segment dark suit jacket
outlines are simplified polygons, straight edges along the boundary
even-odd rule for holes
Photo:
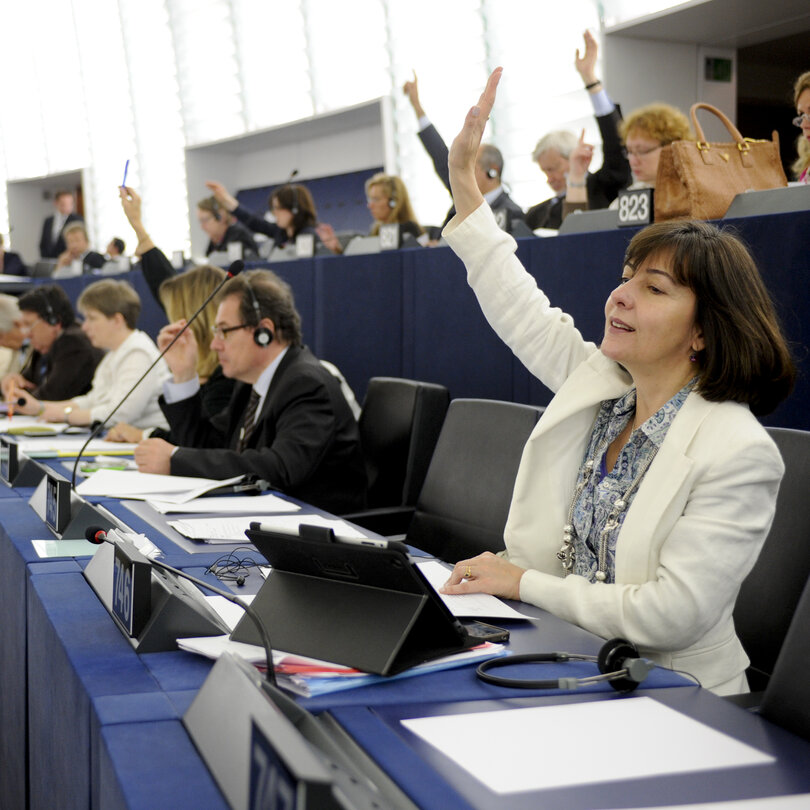
[[[617,196],[619,191],[631,182],[631,171],[619,136],[618,127],[621,120],[620,110],[617,106],[610,115],[596,117],[602,138],[604,159],[602,166],[597,172],[588,174],[586,182],[589,210],[606,209]],[[532,230],[539,228],[559,229],[563,217],[563,201],[558,198],[551,198],[529,209],[526,216],[526,222]]]
[[[242,474],[255,474],[269,482],[273,488],[334,513],[343,513],[362,508],[365,502],[366,477],[357,424],[336,380],[307,348],[290,347],[277,369],[245,450],[239,453],[236,448],[251,389],[249,384],[237,383],[228,407],[210,420],[203,417],[200,394],[170,405],[161,398],[161,406],[180,445],[171,460],[171,474],[224,478]]]
[[[90,389],[96,368],[104,353],[99,349],[94,348],[79,326],[74,324],[64,330],[54,342],[47,355],[34,351],[22,372],[23,376],[35,384],[33,392],[34,396],[43,400],[64,401],[85,393]]]
[[[228,244],[233,243],[241,243],[243,246],[243,256],[247,258],[258,255],[258,248],[254,239],[250,231],[242,224],[238,222],[228,226],[222,241],[218,244],[214,244],[210,239],[206,252],[207,256],[214,252],[227,251]]]
[[[450,186],[448,162],[449,150],[441,136],[432,124],[418,133],[419,137],[432,160],[435,171],[449,192]],[[500,227],[507,231],[511,231],[511,223],[515,220],[523,220],[525,215],[522,209],[509,197],[507,193],[503,191],[490,206]],[[443,227],[456,214],[454,205],[448,212],[443,223]]]
[[[76,221],[83,222],[83,218],[75,213],[69,214],[57,239],[54,241],[52,237],[52,231],[54,216],[52,215],[45,219],[42,230],[39,249],[41,258],[58,258],[61,253],[67,248],[62,234],[66,226],[71,223]]]
[[[3,274],[20,276],[24,276],[28,275],[28,271],[21,258],[18,253],[5,251],[3,255]]]
[[[103,255],[91,250],[85,254],[82,261],[84,273],[90,273],[92,270],[102,268],[106,261]]]

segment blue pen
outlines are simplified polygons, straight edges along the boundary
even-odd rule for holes
[[[123,175],[122,187],[126,189],[126,183],[128,171],[129,164],[130,162],[128,158],[125,163],[124,176]]]

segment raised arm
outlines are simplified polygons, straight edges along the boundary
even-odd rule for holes
[[[477,153],[482,139],[485,126],[495,102],[497,88],[503,69],[498,67],[491,74],[477,104],[471,108],[467,115],[462,129],[453,142],[449,151],[448,162],[451,191],[459,221],[464,219],[481,205],[483,198],[475,178],[475,168]]]

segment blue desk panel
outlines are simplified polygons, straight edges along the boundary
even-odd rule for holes
[[[774,764],[587,785],[577,787],[501,795],[494,794],[449,759],[401,725],[402,719],[598,700],[633,700],[616,694],[591,695],[578,694],[541,698],[507,699],[469,703],[419,704],[375,708],[349,707],[332,710],[333,716],[421,808],[473,807],[477,810],[535,810],[540,807],[575,809],[648,807],[659,803],[676,804],[776,796],[810,791],[810,744],[710,693],[697,688],[672,689],[642,690],[634,694],[643,694],[777,758]],[[600,755],[588,749],[584,739],[582,752],[570,752],[587,767],[587,757]],[[616,745],[621,747],[622,729],[616,729]]]
[[[365,256],[328,256],[277,263],[272,267],[292,286],[303,323],[304,339],[317,354],[340,367],[361,402],[370,376],[407,376],[447,385],[453,397],[497,398],[544,405],[551,393],[529,375],[492,333],[467,284],[464,267],[448,247],[398,251]],[[734,228],[753,250],[793,347],[801,371],[793,396],[764,422],[769,425],[810,429],[807,405],[810,395],[810,300],[806,294],[810,273],[810,253],[806,248],[806,235],[810,230],[810,211],[729,220],[724,226]],[[554,304],[570,314],[586,339],[599,341],[604,331],[604,302],[619,280],[624,249],[636,228],[544,238],[519,239],[518,254]],[[154,335],[166,319],[144,284],[139,269],[120,277],[132,281],[144,301],[139,327]],[[72,301],[96,277],[63,280]]]

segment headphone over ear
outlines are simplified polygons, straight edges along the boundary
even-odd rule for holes
[[[298,193],[298,189],[297,185],[291,185],[290,187],[292,191],[293,196],[292,201],[291,214],[296,215],[299,211],[299,207],[298,200],[299,202]]]
[[[212,213],[214,217],[217,221],[221,221],[221,216],[220,207],[217,201],[214,198],[212,201]]]
[[[643,681],[655,665],[648,660],[639,657],[638,649],[633,643],[621,638],[615,638],[606,642],[596,656],[560,652],[518,655],[492,659],[482,662],[477,669],[477,676],[486,682],[501,686],[529,689],[556,689],[571,690],[603,681],[608,681],[614,690],[624,693],[631,692]],[[507,666],[522,664],[567,661],[595,661],[601,674],[584,678],[565,678],[540,680],[514,678],[492,675],[490,670]]]
[[[59,319],[53,309],[46,292],[44,290],[40,292],[47,311],[45,319],[44,319],[49,325],[54,326],[60,323]]]
[[[267,327],[257,325],[253,332],[253,339],[255,344],[262,348],[267,347],[272,341],[274,336],[271,330]],[[243,277],[245,282],[246,287],[250,296],[253,308],[255,313],[257,324],[261,322],[261,313],[259,304],[251,285],[247,278]]]
[[[494,168],[489,168],[486,173],[488,178],[493,179],[497,178],[498,177],[498,173],[496,169]]]

